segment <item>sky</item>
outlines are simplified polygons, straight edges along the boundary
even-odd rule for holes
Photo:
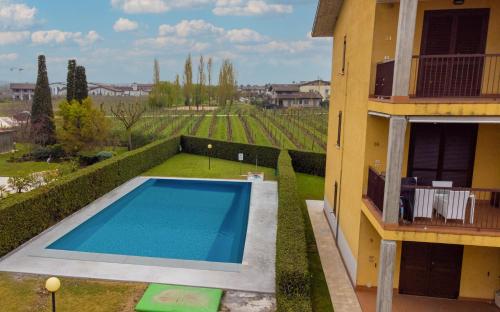
[[[185,58],[190,52],[193,58],[193,69],[197,68],[200,55],[213,58],[215,77],[222,59],[229,58],[236,66],[238,84],[286,83],[320,78],[329,81],[331,65],[332,38],[312,38],[310,34],[317,4],[317,0],[84,0],[0,0],[0,82],[32,82],[36,81],[37,57],[40,53],[46,56],[50,82],[65,81],[68,58],[77,59],[78,64],[86,67],[88,82],[112,83],[151,82],[153,78],[153,63],[155,58],[159,60],[161,80],[173,80],[176,74],[182,75]]]

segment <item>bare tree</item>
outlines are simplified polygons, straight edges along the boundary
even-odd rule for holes
[[[146,106],[138,102],[134,103],[126,103],[121,102],[115,107],[111,106],[111,111],[115,118],[121,122],[125,128],[127,134],[128,140],[128,151],[132,150],[132,129],[134,125],[138,122],[146,110]]]

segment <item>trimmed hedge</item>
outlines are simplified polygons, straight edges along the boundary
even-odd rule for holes
[[[178,137],[170,139],[157,141],[141,148],[103,161],[63,177],[47,185],[29,192],[12,196],[0,201],[0,256],[4,255],[69,215],[77,211],[84,206],[132,178],[161,163],[178,152],[180,140]]]
[[[206,138],[203,138],[183,135],[181,138],[182,151],[188,153],[207,156],[208,154],[208,144],[212,144],[211,157],[235,161],[238,161],[238,153],[244,153],[244,163],[255,164],[256,158],[257,156],[258,165],[266,167],[276,168],[277,161],[280,153],[279,149],[272,147],[249,144],[228,142]]]
[[[301,209],[301,201],[298,194],[295,172],[292,166],[291,158],[286,150],[280,153],[278,164],[278,170],[279,174],[278,183],[279,198],[278,219],[277,239],[276,244],[276,292],[278,311],[296,312],[312,311],[310,297],[311,279],[308,267],[307,246],[304,219]]]
[[[289,150],[289,153],[292,160],[292,164],[295,171],[298,172],[325,177],[326,158],[326,154],[322,153],[311,152],[295,150]]]

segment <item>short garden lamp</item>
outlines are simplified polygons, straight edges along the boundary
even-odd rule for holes
[[[213,146],[211,145],[213,144],[208,144],[207,149],[208,147],[208,151],[209,163],[208,161],[209,167],[209,171],[211,168],[211,151]]]
[[[51,294],[52,298],[52,311],[55,312],[56,310],[55,294],[59,289],[61,285],[61,284],[60,280],[56,277],[51,277],[46,280],[45,287]]]

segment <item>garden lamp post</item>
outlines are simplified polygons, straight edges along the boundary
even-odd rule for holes
[[[56,310],[55,294],[59,289],[61,285],[61,284],[60,280],[56,277],[51,277],[46,280],[45,287],[51,294],[52,298],[52,311],[55,312]]]
[[[211,170],[211,151],[213,146],[211,145],[213,144],[208,144],[207,149],[208,147],[208,159],[209,157],[208,161],[209,160],[208,164],[209,166],[209,170]]]

